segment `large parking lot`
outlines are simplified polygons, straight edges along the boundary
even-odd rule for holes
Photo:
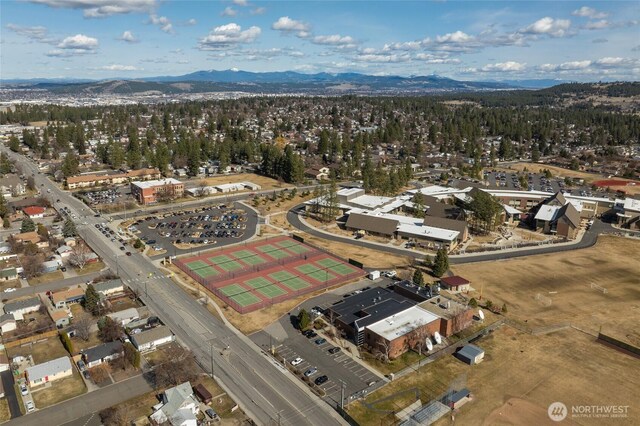
[[[181,211],[165,213],[159,217],[153,216],[147,216],[139,219],[128,228],[135,233],[148,245],[160,249],[167,250],[171,255],[186,253],[198,249],[217,247],[240,242],[248,239],[255,234],[257,223],[257,216],[255,212],[240,204],[236,203],[227,205],[221,204]]]
[[[551,193],[565,190],[565,184],[563,179],[553,178],[546,178],[543,174],[535,173],[529,173],[526,177],[526,185],[523,185],[520,181],[518,174],[514,173],[500,172],[486,172],[485,177],[491,187],[507,189],[528,190],[545,191]]]

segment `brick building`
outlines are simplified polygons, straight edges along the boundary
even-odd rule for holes
[[[184,184],[176,179],[170,178],[165,179],[146,181],[131,182],[131,192],[138,202],[143,205],[150,204],[157,202],[159,198],[165,196],[169,198],[177,198],[182,197],[184,190]]]

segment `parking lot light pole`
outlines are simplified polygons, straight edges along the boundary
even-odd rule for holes
[[[345,393],[346,384],[343,380],[339,379],[339,380],[341,383],[341,399],[340,403],[341,409],[344,409],[344,401],[345,397],[344,393]]]

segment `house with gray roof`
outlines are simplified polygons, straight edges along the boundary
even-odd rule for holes
[[[169,343],[175,340],[175,337],[169,328],[165,326],[159,326],[134,334],[130,335],[132,344],[136,347],[137,350],[141,352],[154,350],[159,346]]]
[[[82,357],[88,368],[91,368],[106,362],[114,360],[120,357],[124,354],[122,342],[118,341],[113,341],[90,348],[84,351]]]
[[[36,296],[31,298],[10,302],[4,305],[4,309],[5,313],[9,314],[13,314],[17,319],[21,319],[22,315],[33,312],[37,311],[41,306],[41,302],[40,298]]]
[[[103,296],[107,296],[112,294],[116,294],[124,292],[124,285],[120,279],[111,280],[92,284],[97,293],[101,294]]]
[[[30,387],[36,386],[64,378],[72,375],[72,365],[69,357],[65,356],[26,368],[25,373],[26,378]]]
[[[190,382],[186,382],[172,388],[167,389],[161,396],[162,402],[154,413],[149,417],[157,424],[164,424],[167,422],[174,426],[196,426],[197,422],[196,415],[199,408],[199,404],[194,395]]]

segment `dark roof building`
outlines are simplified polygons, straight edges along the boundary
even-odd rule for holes
[[[122,355],[123,351],[123,344],[119,341],[113,341],[115,342],[110,342],[87,349],[83,355],[84,360],[88,367],[92,367],[106,361],[112,360]]]
[[[363,230],[370,233],[380,235],[390,236],[394,234],[399,224],[400,223],[396,220],[384,217],[361,213],[355,213],[350,213],[345,226],[349,229]]]
[[[448,277],[443,277],[439,280],[442,286],[452,290],[466,290],[469,288],[470,282],[466,279],[460,276],[452,276]]]

